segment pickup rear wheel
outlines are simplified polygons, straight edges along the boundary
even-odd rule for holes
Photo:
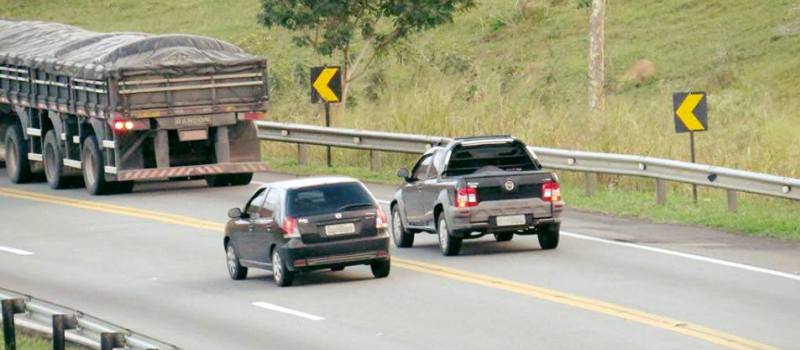
[[[398,207],[397,205],[392,208],[392,234],[393,240],[395,244],[398,248],[403,248],[412,247],[413,245],[415,235],[407,230],[403,226]]]
[[[390,260],[375,262],[371,264],[371,269],[372,273],[375,278],[383,278],[387,277],[390,273],[391,265]]]
[[[18,124],[14,123],[7,128],[5,139],[5,160],[8,175],[12,183],[18,184],[31,181],[33,177],[27,156],[28,152],[28,147],[27,143],[24,139],[21,129]]]
[[[509,232],[510,233],[495,233],[494,235],[497,242],[505,242],[513,240],[514,234]]]
[[[448,256],[454,256],[459,254],[461,248],[462,242],[462,238],[454,237],[451,233],[446,222],[446,220],[443,215],[439,219],[437,228],[439,240],[440,249],[443,255]]]
[[[538,238],[540,245],[543,250],[549,250],[557,248],[559,243],[560,231],[560,224],[549,224],[541,227],[537,228],[538,232]]]

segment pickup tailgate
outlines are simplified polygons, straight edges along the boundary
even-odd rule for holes
[[[475,174],[462,177],[468,186],[476,188],[477,197],[480,202],[537,198],[542,199],[542,183],[554,180],[554,176],[552,173],[543,171],[527,171],[525,172],[494,172],[482,174]]]

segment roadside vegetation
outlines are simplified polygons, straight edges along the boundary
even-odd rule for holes
[[[18,331],[16,335],[16,344],[18,350],[50,350],[53,348],[51,340],[47,338],[36,336],[30,335],[23,332],[22,333]],[[66,346],[66,350],[82,350],[82,348],[70,346]],[[4,339],[4,334],[2,329],[0,329],[0,340]]]
[[[800,177],[800,37],[800,0],[713,0],[697,1],[618,0],[609,3],[606,25],[608,108],[604,119],[587,116],[588,9],[581,0],[481,1],[469,11],[455,15],[454,22],[409,37],[372,64],[350,88],[347,111],[335,111],[334,126],[449,136],[484,134],[512,134],[538,146],[636,154],[688,160],[688,136],[674,133],[671,92],[701,90],[709,92],[710,131],[697,135],[698,162],[791,177]],[[260,0],[225,2],[210,0],[109,0],[88,2],[79,0],[0,0],[1,16],[63,22],[101,31],[183,32],[219,37],[270,59],[271,96],[268,120],[323,124],[321,105],[309,104],[309,66],[325,63],[339,63],[292,44],[292,33],[280,28],[267,29],[257,23]],[[564,175],[567,199],[573,207],[618,214],[646,217],[659,221],[701,224],[734,231],[793,238],[800,236],[800,203],[741,195],[739,214],[726,213],[723,192],[702,189],[700,205],[689,202],[688,186],[674,185],[667,206],[654,205],[651,181],[602,176],[598,195],[591,198],[581,197],[579,177]],[[411,157],[383,154],[380,172],[366,172],[366,152],[336,150],[334,159],[339,171],[374,180],[394,182],[390,176],[398,166],[410,166]],[[295,154],[295,146],[270,143],[267,154],[279,170],[330,173],[329,168],[289,166]],[[314,148],[310,162],[320,165],[324,158],[322,148]],[[352,50],[359,53],[362,43],[355,41]]]

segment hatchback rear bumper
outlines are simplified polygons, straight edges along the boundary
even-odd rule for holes
[[[389,238],[385,231],[378,235],[373,237],[309,244],[304,244],[300,241],[295,239],[280,247],[280,253],[290,271],[305,271],[323,269],[335,267],[368,264],[375,262],[389,260]]]

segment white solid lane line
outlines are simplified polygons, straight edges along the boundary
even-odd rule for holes
[[[574,233],[562,231],[560,234],[573,238],[614,245],[653,252],[668,255],[729,267],[759,273],[800,281],[800,275],[780,271],[739,263],[697,255],[679,252],[665,249],[624,242],[621,242],[600,238]]]
[[[320,321],[325,320],[325,318],[318,316],[291,309],[276,305],[264,302],[258,301],[260,302],[253,302],[252,305],[269,310],[283,313],[303,318],[314,321]]]
[[[19,249],[8,247],[0,246],[0,252],[5,252],[23,256],[35,255],[33,254],[35,253],[27,251]]]

